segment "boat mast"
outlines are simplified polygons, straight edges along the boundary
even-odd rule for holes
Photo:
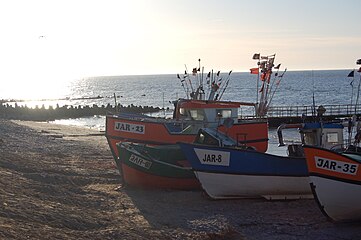
[[[278,80],[276,80],[272,82],[274,83],[276,81],[276,87],[271,96],[268,104],[270,105],[274,95],[278,88],[282,79],[283,79],[283,75],[286,73],[287,69],[286,67],[284,71],[281,75],[278,75],[278,70],[276,74],[277,74]],[[272,84],[271,89],[273,85],[273,84]]]
[[[312,85],[312,95],[313,93],[312,98],[313,104],[312,113],[314,120],[315,122],[316,120],[316,111],[315,100],[315,96],[314,91],[315,93],[315,88],[314,79],[313,70],[311,71]]]
[[[352,107],[353,99],[353,92],[354,86],[353,88],[353,83],[355,79],[354,74],[355,76],[355,69],[353,69],[348,75],[347,77],[352,77],[352,81],[350,82],[351,88],[351,100],[350,104]]]
[[[177,74],[177,78],[180,80],[181,84],[181,85],[183,88],[187,98],[188,100],[188,88],[187,84],[185,80],[185,77],[183,77],[183,80],[181,79],[179,74]]]
[[[230,76],[232,72],[232,69],[229,73],[225,82],[225,86],[223,87],[222,91],[218,100],[222,100],[221,99],[224,93],[228,86],[230,80]]]
[[[253,60],[258,60],[257,64],[258,68],[251,68],[251,74],[257,74],[257,93],[256,112],[256,116],[264,116],[266,115],[272,99],[276,90],[277,90],[281,78],[286,71],[286,69],[282,75],[278,76],[278,70],[281,64],[278,64],[276,68],[277,72],[273,81],[271,85],[272,71],[274,67],[275,54],[267,56],[262,56],[258,53],[253,55]],[[275,90],[272,87],[275,81],[277,86]],[[259,80],[263,81],[259,90],[259,88]],[[260,92],[262,94],[258,97]],[[272,91],[273,90],[273,94]]]
[[[186,64],[185,65],[185,78],[187,78],[192,92],[189,94],[192,99],[192,95],[194,94],[194,91],[192,83],[190,78],[188,72]]]
[[[356,116],[357,111],[357,107],[359,99],[360,88],[361,82],[361,73],[360,76],[358,87],[357,95],[355,105],[355,109],[354,113]],[[360,72],[361,70],[361,66],[359,70],[358,72]]]
[[[258,103],[259,98],[258,100],[259,94],[259,77],[260,61],[260,53],[255,53],[252,58],[254,60],[258,60],[257,64],[258,68],[257,76],[256,89],[256,107],[258,110],[258,107],[259,101]]]

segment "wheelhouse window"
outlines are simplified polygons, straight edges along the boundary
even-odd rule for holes
[[[331,143],[337,143],[339,142],[338,137],[338,133],[332,132],[334,133],[327,133],[326,136],[326,142]]]
[[[203,109],[195,109],[179,108],[179,117],[182,119],[186,119],[198,121],[202,121],[206,119],[205,114]]]
[[[232,117],[232,113],[231,109],[217,109],[216,112],[217,116],[221,117],[222,118],[230,118]]]
[[[193,109],[189,110],[191,118],[193,119],[191,120],[199,120],[201,121],[205,119],[204,113],[202,109]]]
[[[203,132],[199,134],[196,139],[195,142],[196,143],[208,145],[219,146],[219,144],[218,140],[213,137],[210,135],[204,132]]]
[[[317,141],[316,136],[314,132],[305,132],[304,135],[304,144],[310,145],[313,146],[317,145]]]

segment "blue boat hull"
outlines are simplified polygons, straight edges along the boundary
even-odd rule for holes
[[[304,158],[278,156],[254,151],[222,147],[216,147],[203,145],[183,143],[179,143],[186,157],[191,164],[193,169],[203,188],[209,196],[216,199],[225,198],[264,197],[268,199],[287,199],[312,198],[312,193],[309,184],[308,172],[306,162]]]

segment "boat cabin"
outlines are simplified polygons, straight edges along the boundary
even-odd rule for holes
[[[302,144],[313,146],[317,146],[323,148],[330,149],[337,146],[341,147],[344,141],[343,136],[343,130],[344,126],[340,123],[323,123],[316,122],[318,123],[305,123],[300,130]]]
[[[288,152],[289,156],[293,156],[302,157],[304,156],[302,145],[306,145],[319,147],[329,149],[335,149],[333,150],[342,149],[344,141],[343,134],[343,130],[344,126],[340,123],[329,123],[313,122],[315,123],[285,124],[279,126],[277,132],[279,140],[279,146],[285,146],[283,139],[282,130],[288,128],[298,128],[300,135],[302,144],[288,144]]]
[[[232,119],[235,124],[238,120],[238,110],[241,104],[237,102],[217,101],[197,100],[180,99],[175,102],[174,118],[178,120],[189,120],[206,122],[208,125],[208,127],[212,127],[217,126],[223,123],[225,119]]]
[[[312,123],[288,124],[283,124],[279,126],[277,132],[279,140],[279,146],[284,146],[282,130],[290,128],[298,128],[300,135],[302,144],[324,148],[330,149],[336,146],[340,146],[341,147],[344,142],[343,134],[343,130],[344,126],[340,123],[325,123],[316,122]]]

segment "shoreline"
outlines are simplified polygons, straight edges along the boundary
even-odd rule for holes
[[[177,191],[133,189],[121,186],[121,179],[116,167],[105,137],[99,131],[85,128],[41,122],[0,120],[0,238],[9,239],[141,239],[361,239],[361,224],[332,224],[322,214],[314,200],[275,201],[271,202],[261,199],[211,200],[202,191]]]

